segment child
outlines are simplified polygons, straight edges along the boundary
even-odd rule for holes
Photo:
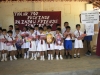
[[[61,26],[62,25],[58,24],[57,23],[56,28],[61,28]]]
[[[61,33],[61,28],[57,28],[56,30],[55,39],[56,39],[55,44],[56,56],[56,60],[59,60],[59,57],[58,56],[60,51],[60,59],[62,60],[63,59],[62,54],[62,50],[64,49],[63,44],[63,37]]]
[[[69,55],[71,60],[72,58],[72,33],[70,31],[70,26],[68,26],[67,25],[66,30],[64,34],[64,38],[65,38],[64,42],[64,46],[66,51],[66,57],[68,60]]]
[[[15,33],[16,44],[17,52],[17,58],[18,58],[22,57],[22,53],[21,46],[23,42],[22,41],[22,37],[21,37],[19,28],[16,28]]]
[[[29,50],[28,52],[29,46],[29,41],[27,41],[27,37],[29,36],[29,32],[26,30],[28,30],[26,25],[24,28],[23,26],[23,32],[21,32],[21,34],[23,42],[22,47],[21,45],[22,50],[22,54],[24,54],[24,59],[28,58],[27,59],[30,57],[29,56]]]
[[[6,44],[7,40],[8,36],[7,38],[7,33],[6,29],[3,29],[2,31],[2,35],[0,37],[2,42],[1,43],[1,47],[0,47],[2,51],[2,57],[1,61],[7,61],[7,48]]]
[[[15,57],[16,52],[15,54],[16,49],[17,51],[15,44],[15,38],[13,36],[13,32],[12,31],[8,31],[8,33],[9,37],[7,39],[8,43],[7,41],[8,50],[10,53],[10,61],[14,60],[11,58],[13,57],[15,61],[16,60],[18,59]]]
[[[80,36],[84,33],[81,31],[80,30],[81,27],[80,24],[77,24],[76,27],[76,31],[74,32],[75,38],[75,42],[74,46],[75,50],[74,54],[74,58],[78,57],[79,59],[80,57],[80,49],[83,48],[83,42],[82,41],[83,37]],[[77,53],[77,57],[76,55]]]
[[[38,25],[35,25],[35,28],[34,33],[36,37],[36,49],[39,41],[38,38],[38,37],[40,34],[39,30]],[[40,55],[40,53],[38,52],[36,54],[38,58]]]
[[[0,37],[2,34],[2,28],[0,26]],[[0,43],[0,58],[1,56],[1,49],[2,51],[1,46],[1,40]]]
[[[30,39],[30,43],[29,47],[30,45],[29,50],[30,51],[32,55],[30,59],[30,60],[34,60],[32,59],[37,60],[36,53],[36,46],[35,37],[36,39],[34,32],[34,28],[30,28],[30,36],[29,34]]]
[[[53,60],[53,56],[54,44],[54,35],[51,31],[51,26],[48,26],[47,29],[46,39],[47,43],[48,56],[48,60],[51,60],[49,59]]]
[[[43,33],[46,34],[47,32],[47,26],[45,24],[43,27]]]
[[[43,28],[41,27],[40,26],[39,31],[40,31],[39,40],[37,47],[37,51],[38,51],[42,52],[40,53],[41,55],[40,56],[40,60],[44,60],[43,61],[45,60],[44,55],[45,50],[46,52],[46,46],[45,39],[46,41],[46,36],[43,32]]]

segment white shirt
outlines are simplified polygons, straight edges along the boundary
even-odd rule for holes
[[[79,33],[77,29],[74,33],[75,37],[77,38],[83,34],[83,32],[79,30]]]

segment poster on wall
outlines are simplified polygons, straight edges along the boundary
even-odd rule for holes
[[[61,26],[61,11],[32,11],[30,12],[16,12],[12,13],[14,14],[14,24],[18,24],[21,30],[22,30],[23,26],[28,26],[35,27],[33,26],[38,25],[40,27],[42,27],[46,24],[48,27],[50,25],[51,26],[53,31],[56,30],[56,24],[60,24]]]
[[[83,11],[81,14],[81,23],[85,25],[86,34],[89,35],[94,35],[94,24],[98,24],[99,20],[99,12],[97,11]]]

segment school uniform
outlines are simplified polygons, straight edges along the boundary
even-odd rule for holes
[[[62,41],[63,36],[62,35],[60,32],[59,34],[55,34],[55,40],[56,38],[55,45],[55,50],[60,50],[64,49],[63,42],[60,46],[60,44]]]
[[[29,51],[37,51],[36,48],[36,41],[35,40],[31,40],[29,44]],[[35,38],[35,34],[33,33],[31,34],[30,32],[30,37],[31,35],[34,39]]]
[[[65,32],[67,35],[64,40],[64,46],[66,50],[72,50],[72,36],[70,34],[69,36],[67,32]],[[70,33],[71,33],[71,32],[70,31]]]
[[[15,44],[12,45],[9,45],[8,47],[8,51],[12,51],[13,49],[13,51],[18,49],[16,48]],[[12,36],[8,36],[7,41],[8,39],[8,42],[15,40],[16,39]]]
[[[53,42],[49,44],[47,44],[47,50],[54,50],[55,49],[54,46],[54,42]],[[54,36],[55,35],[51,32],[48,32],[47,31],[46,36],[51,35],[53,38]]]
[[[47,49],[46,48],[46,44],[45,40],[42,40],[42,37],[46,37],[47,36],[43,33],[42,33],[38,36],[40,37],[38,43],[37,47],[37,51],[46,51]]]
[[[24,49],[26,48],[29,48],[29,43],[30,42],[26,41],[27,37],[23,37],[25,38],[22,38],[23,42],[22,46],[20,47]],[[22,34],[26,33],[29,34],[29,32],[28,31],[24,32],[26,31],[20,33]]]
[[[8,50],[8,47],[5,42],[1,42],[1,48],[0,46],[1,50]],[[9,37],[6,35],[1,35],[0,38],[3,39],[7,39]]]
[[[83,32],[79,30],[80,31],[76,30],[74,33],[75,37],[75,41],[74,48],[83,48],[83,44],[82,40],[78,40],[78,36],[79,38],[83,33]]]
[[[2,34],[0,32],[0,52],[2,50],[1,47],[1,38]]]

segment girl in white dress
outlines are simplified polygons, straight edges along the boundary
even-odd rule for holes
[[[83,42],[82,41],[83,37],[80,36],[84,33],[81,31],[80,30],[81,27],[80,24],[77,24],[76,27],[76,31],[74,32],[75,38],[75,42],[74,46],[75,50],[74,54],[74,58],[76,58],[76,55],[77,53],[77,57],[80,58],[80,49],[83,48]]]
[[[2,34],[2,28],[0,26],[0,37]],[[0,42],[0,58],[1,56],[1,40]]]
[[[16,52],[15,54],[16,49],[17,51],[15,44],[15,38],[13,36],[13,32],[12,31],[8,31],[8,35],[9,35],[7,39],[7,43],[6,43],[8,47],[8,51],[10,52],[10,61],[12,61],[13,60],[12,58],[13,56],[14,60],[16,60],[18,59],[15,57]]]
[[[22,54],[24,54],[24,59],[28,58],[27,59],[29,58],[29,50],[28,52],[29,48],[29,43],[31,42],[27,41],[27,37],[29,36],[29,32],[26,30],[28,30],[26,25],[24,28],[23,26],[23,32],[21,32],[21,34],[23,42],[22,47],[21,45],[22,50]]]
[[[55,39],[55,44],[56,56],[56,60],[59,60],[59,57],[58,56],[60,51],[60,59],[62,60],[63,59],[62,54],[62,50],[64,49],[63,42],[63,37],[61,33],[61,28],[57,28],[56,30]]]
[[[31,52],[31,56],[30,60],[34,60],[32,59],[37,60],[36,53],[36,43],[35,39],[36,41],[35,37],[36,39],[34,32],[34,28],[30,28],[30,33],[29,37],[30,41],[29,45],[30,47],[29,48],[29,52]]]
[[[44,60],[42,61],[46,60],[44,58],[44,53],[46,50],[46,36],[43,32],[43,28],[41,27],[40,26],[39,31],[40,31],[39,40],[37,47],[37,51],[41,52],[40,53],[40,60]]]
[[[47,44],[48,56],[48,60],[51,60],[49,59],[53,60],[53,56],[54,44],[54,35],[51,31],[51,26],[49,26],[47,27],[48,31],[47,29],[46,40]]]
[[[2,35],[0,36],[1,42],[1,47],[2,53],[2,57],[1,61],[7,61],[7,45],[6,44],[7,40],[8,36],[7,38],[7,33],[6,29],[3,29],[2,31]]]

